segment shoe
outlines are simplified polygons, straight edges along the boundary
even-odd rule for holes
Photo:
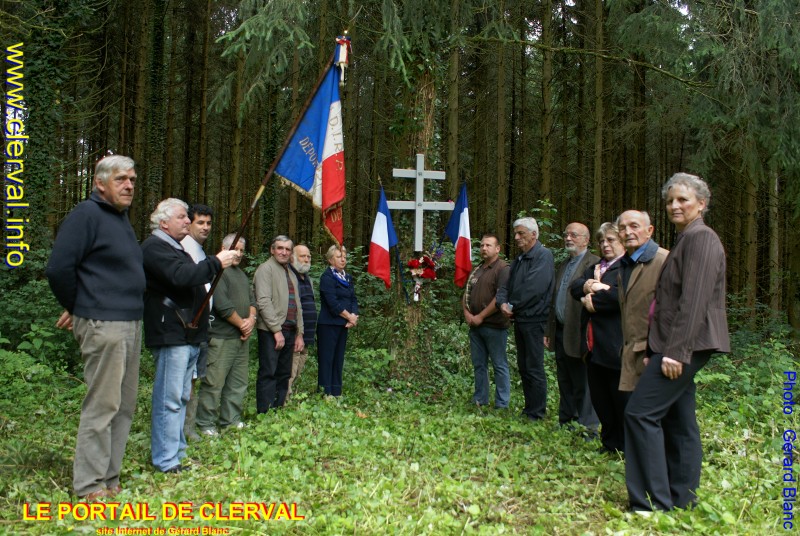
[[[596,439],[600,439],[600,435],[598,431],[590,429],[586,429],[581,431],[581,435],[584,441],[588,442],[592,441]]]
[[[100,502],[101,500],[110,497],[107,489],[103,488],[87,494],[83,496],[79,496],[80,502],[89,503]]]
[[[201,435],[211,437],[215,437],[219,436],[219,432],[215,429],[205,429],[200,431]]]
[[[201,436],[197,434],[197,433],[193,426],[192,428],[184,428],[184,434],[188,442],[193,442],[201,440]]]
[[[184,465],[180,464],[178,464],[174,466],[162,472],[165,472],[163,473],[174,474],[190,471],[191,470],[191,466]]]
[[[117,495],[122,492],[123,489],[120,484],[117,484],[106,489],[107,493],[107,494],[110,498],[114,498]]]
[[[241,421],[240,421],[231,427],[238,429],[243,429],[247,427],[248,425],[245,423]]]

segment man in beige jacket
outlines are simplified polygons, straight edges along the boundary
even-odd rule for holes
[[[254,277],[254,290],[258,313],[257,325],[258,339],[259,367],[256,386],[257,413],[266,413],[270,408],[283,407],[288,391],[288,387],[294,353],[302,351],[304,347],[303,335],[304,329],[300,292],[296,276],[289,266],[292,253],[292,240],[283,235],[279,235],[273,239],[270,247],[271,257],[258,268]]]
[[[623,391],[633,391],[645,367],[644,360],[646,353],[650,313],[661,268],[669,252],[658,245],[651,237],[654,229],[646,212],[630,210],[621,214],[617,220],[620,236],[626,249],[626,254],[621,260],[621,268],[619,278],[619,296],[621,309],[623,337],[622,366],[619,389]]]

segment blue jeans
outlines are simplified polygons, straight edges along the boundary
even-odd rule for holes
[[[508,408],[510,393],[510,381],[508,364],[506,354],[506,346],[508,333],[507,329],[484,326],[470,327],[469,335],[471,354],[475,378],[475,390],[473,398],[474,403],[482,405],[489,405],[489,389],[488,358],[491,357],[496,387],[495,394],[495,408]]]
[[[193,373],[200,350],[200,345],[180,345],[153,348],[152,352],[156,361],[156,366],[152,397],[151,442],[152,464],[161,471],[165,471],[179,464],[184,457],[187,444],[183,429],[186,411],[186,405],[190,397]]]

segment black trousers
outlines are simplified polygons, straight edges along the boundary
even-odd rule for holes
[[[624,451],[625,447],[624,436],[624,411],[632,393],[619,390],[621,370],[598,365],[590,361],[587,366],[589,386],[592,404],[601,424],[600,434],[603,446],[610,451]]]
[[[318,385],[323,391],[325,395],[342,396],[342,380],[346,346],[349,329],[342,325],[317,324],[318,354]]]
[[[590,397],[586,365],[581,359],[567,355],[564,348],[563,325],[557,321],[554,344],[557,378],[559,389],[559,424],[564,425],[575,422],[596,433],[599,423],[598,418],[592,406],[592,401]]]
[[[544,418],[546,412],[547,392],[547,380],[544,365],[544,346],[543,341],[545,324],[541,322],[515,322],[515,340],[517,348],[517,363],[522,382],[525,405],[522,413],[535,420]]]
[[[630,399],[625,412],[625,429],[626,481],[631,509],[636,510],[669,510],[675,507],[684,508],[696,501],[695,490],[699,487],[702,457],[701,440],[696,418],[696,408],[694,375],[705,366],[712,352],[707,351],[693,353],[690,365],[683,364],[682,374],[673,381],[662,374],[661,367],[663,357],[660,353],[652,356]]]
[[[256,384],[256,391],[257,413],[264,413],[273,408],[283,406],[288,392],[288,383],[291,373],[294,346],[296,331],[282,330],[285,341],[284,347],[280,350],[276,350],[274,335],[269,331],[257,329],[259,365]]]

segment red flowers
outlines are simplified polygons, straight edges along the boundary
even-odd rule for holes
[[[429,255],[422,255],[421,257],[415,258],[408,261],[407,265],[412,275],[416,278],[435,280],[436,278],[436,274],[437,264]]]

